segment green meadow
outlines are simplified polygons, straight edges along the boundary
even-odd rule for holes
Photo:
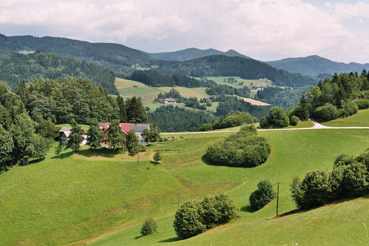
[[[327,122],[321,123],[326,126],[339,127],[350,127],[348,126],[357,127],[369,127],[369,109],[364,109],[366,110],[359,110],[357,114],[348,117],[342,118],[341,118]]]
[[[212,80],[218,84],[221,84],[231,86],[237,88],[242,88],[245,86],[253,86],[251,85],[258,86],[271,86],[273,82],[267,79],[245,79],[235,76],[218,76],[216,77],[206,77],[207,79]],[[230,83],[228,82],[228,78],[229,79],[232,78],[238,82]]]
[[[235,168],[206,165],[201,158],[210,144],[220,141],[231,133],[221,133],[174,135],[171,141],[154,144],[138,157],[125,154],[114,154],[105,150],[93,152],[86,147],[77,153],[66,150],[56,157],[51,149],[46,159],[24,167],[18,166],[0,175],[1,212],[0,217],[0,236],[2,245],[60,245],[72,243],[74,245],[153,245],[157,244],[182,245],[282,245],[305,245],[322,244],[326,245],[361,244],[367,243],[366,227],[369,222],[367,210],[369,199],[363,198],[339,203],[308,211],[297,212],[274,219],[276,200],[257,212],[251,212],[248,197],[261,179],[268,179],[274,184],[280,181],[280,194],[279,213],[284,214],[295,210],[295,205],[291,198],[289,189],[293,176],[303,177],[308,171],[316,169],[330,170],[335,157],[342,153],[357,154],[369,147],[369,130],[301,130],[297,131],[266,131],[258,133],[266,138],[271,145],[272,151],[267,162],[257,168]],[[172,226],[175,212],[179,205],[187,200],[198,199],[223,191],[234,199],[239,211],[240,218],[234,221],[187,240],[177,240]],[[158,232],[154,235],[139,237],[141,224],[148,217],[152,217],[158,222]],[[159,150],[163,159],[160,164],[151,161],[153,154]]]

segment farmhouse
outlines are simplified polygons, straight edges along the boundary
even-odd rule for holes
[[[59,132],[60,136],[60,140],[62,144],[62,145],[66,145],[68,143],[69,137],[71,133],[71,128],[70,128],[65,127],[61,128]],[[83,139],[81,143],[79,144],[82,145],[86,145],[87,143],[87,136],[84,132],[82,135]]]
[[[134,130],[136,135],[139,139],[139,144],[142,145],[148,145],[148,142],[145,141],[143,136],[142,135],[142,134],[145,129],[150,130],[150,125],[148,124],[141,124],[135,123],[137,124],[125,123],[120,123],[120,125],[122,132],[127,136],[130,130]],[[107,135],[109,131],[109,127],[110,123],[99,123],[99,126],[102,131],[103,131],[105,137]]]
[[[176,100],[173,98],[159,98],[158,101],[159,103],[170,104],[176,104]]]

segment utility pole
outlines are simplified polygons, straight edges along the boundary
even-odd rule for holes
[[[139,162],[139,156],[140,152],[138,152],[137,166],[137,170],[138,172]]]
[[[276,217],[278,217],[278,213],[279,201],[279,181],[277,184],[277,198],[276,213]]]

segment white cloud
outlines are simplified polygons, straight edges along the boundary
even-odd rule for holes
[[[33,34],[24,32],[25,28],[29,28],[30,32],[39,28],[44,35],[62,36],[90,41],[117,42],[148,51],[174,50],[190,47],[226,49],[235,49],[257,59],[268,60],[292,56],[303,56],[317,54],[334,60],[347,61],[369,62],[369,52],[366,48],[369,44],[369,31],[366,27],[368,23],[369,1],[362,1],[355,3],[331,3],[324,5],[316,5],[299,0],[155,0],[127,0],[93,1],[81,0],[47,1],[31,0],[27,1],[13,0],[0,1],[0,27],[9,26],[16,28],[10,34]],[[353,28],[355,17],[360,25]],[[23,31],[17,33],[16,27]]]

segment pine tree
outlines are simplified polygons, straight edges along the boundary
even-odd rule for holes
[[[92,149],[96,149],[96,148],[100,147],[100,143],[103,142],[104,138],[104,136],[101,130],[98,125],[98,123],[96,119],[95,118],[92,122],[91,120],[90,128],[89,128],[87,133],[88,137],[88,143]]]
[[[141,101],[139,100],[134,96],[131,100],[128,101],[127,106],[127,117],[128,121],[140,123],[147,123],[147,121],[148,117],[144,108]]]
[[[127,116],[125,102],[124,104],[124,100],[119,94],[117,98],[116,97],[116,102],[118,106],[119,110],[119,116],[120,122],[127,122]]]

